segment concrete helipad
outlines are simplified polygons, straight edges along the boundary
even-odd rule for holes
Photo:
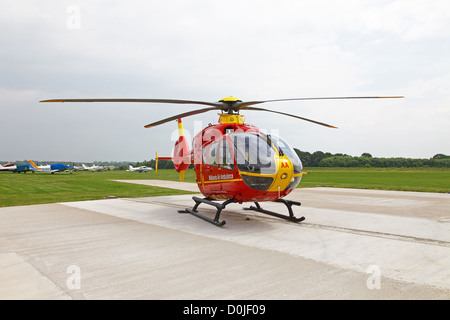
[[[450,299],[450,194],[443,194],[322,188],[296,190],[286,198],[302,202],[302,206],[293,208],[296,216],[305,216],[306,220],[297,224],[243,209],[245,205],[231,204],[221,214],[227,225],[219,228],[188,214],[179,214],[176,210],[193,206],[192,195],[102,200],[0,208],[0,299]],[[151,180],[145,181],[126,181],[196,191],[195,184]],[[265,208],[285,214],[285,207],[277,203],[263,203]],[[198,210],[213,217],[214,210],[202,204]]]

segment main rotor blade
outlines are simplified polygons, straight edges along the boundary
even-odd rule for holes
[[[69,102],[130,102],[153,103],[161,103],[182,104],[196,104],[213,106],[220,109],[224,108],[222,103],[198,101],[185,100],[169,99],[53,99],[49,100],[43,100],[39,102],[62,102],[60,103]]]
[[[203,108],[205,109],[201,109],[188,112],[176,115],[159,121],[145,125],[145,128],[148,128],[163,124],[164,123],[179,119],[180,118],[202,113],[213,110],[216,110],[216,108]]]
[[[250,110],[265,111],[280,114],[292,117],[303,120],[307,121],[324,126],[331,128],[337,128],[337,127],[324,123],[298,116],[282,112],[276,111],[271,110],[262,108],[254,107],[245,107],[245,110]]]
[[[237,106],[234,110],[237,111],[242,108],[247,106],[264,103],[269,102],[293,101],[310,100],[335,100],[356,99],[370,99],[391,98],[404,98],[404,96],[369,96],[365,97],[331,97],[301,98],[279,99],[271,100],[255,101],[251,101],[239,103],[238,101]]]

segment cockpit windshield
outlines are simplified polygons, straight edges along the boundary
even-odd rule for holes
[[[264,174],[273,174],[276,172],[275,159],[275,154],[286,155],[292,163],[294,168],[294,174],[302,173],[302,164],[297,154],[291,146],[283,139],[276,136],[266,135],[262,133],[248,132],[235,132],[235,133],[228,134],[234,148],[234,152],[236,159],[236,163],[240,171]]]
[[[275,159],[275,150],[265,134],[250,132],[238,132],[229,134],[231,140],[234,147],[234,152],[237,166],[240,171],[247,172],[265,174],[273,174],[276,172]]]
[[[278,148],[285,155],[290,159],[294,167],[294,174],[298,174],[302,172],[302,164],[297,154],[294,150],[286,141],[279,137],[275,136],[271,136],[269,135],[268,137]]]

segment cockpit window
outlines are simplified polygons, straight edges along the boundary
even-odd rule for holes
[[[279,137],[273,136],[269,136],[269,139],[275,144],[276,144],[283,154],[287,156],[291,161],[294,167],[294,174],[297,174],[302,172],[302,164],[297,154],[294,150],[286,141]]]
[[[275,159],[275,150],[270,142],[264,134],[244,132],[242,133],[231,133],[229,136],[233,144],[237,167],[240,171],[247,172],[265,174],[273,174],[276,172]]]

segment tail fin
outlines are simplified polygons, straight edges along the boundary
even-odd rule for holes
[[[184,181],[184,174],[187,169],[191,163],[191,152],[188,145],[187,139],[185,138],[184,131],[181,119],[178,119],[179,138],[175,144],[173,158],[174,166],[176,171],[180,173],[180,181]]]
[[[35,163],[31,160],[27,160],[27,161],[29,165],[30,169],[34,170],[38,170],[39,169]]]
[[[174,164],[175,170],[180,173],[180,181],[183,182],[184,180],[184,174],[187,169],[192,162],[191,158],[192,158],[190,149],[189,148],[188,143],[184,135],[184,130],[182,124],[181,119],[178,119],[179,137],[175,144],[173,153],[173,157],[159,157],[156,151],[156,165],[155,163],[156,170],[156,174],[158,169],[158,160],[172,160]]]

